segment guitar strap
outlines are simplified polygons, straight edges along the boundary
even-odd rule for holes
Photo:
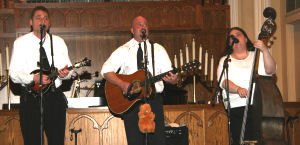
[[[52,74],[55,70],[56,72],[54,65],[54,59],[53,55],[54,57],[53,48],[53,43],[52,34],[49,34],[50,36],[51,51],[52,62],[51,67],[51,72]],[[51,85],[51,89],[54,93],[55,88],[55,84]]]
[[[54,57],[53,48],[53,43],[52,34],[49,34],[50,36],[51,47],[51,51],[52,61],[51,68],[54,68],[54,60],[53,55]]]
[[[155,75],[155,70],[154,57],[154,46],[153,42],[149,41],[151,45],[151,48],[152,60],[153,74],[154,77]]]
[[[154,43],[150,41],[149,41],[151,45],[151,50],[152,60],[153,74],[153,78],[155,75],[155,67],[154,54]],[[152,88],[153,88],[151,91],[154,96],[156,92],[156,90],[154,84],[153,84]]]

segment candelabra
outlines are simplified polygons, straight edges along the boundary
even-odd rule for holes
[[[192,77],[193,81],[193,102],[189,102],[189,104],[195,104],[197,103],[196,98],[196,83],[197,81],[203,86],[210,92],[212,93],[213,91],[213,82],[215,81],[208,79],[208,75],[204,75],[202,71],[199,66],[202,65],[196,60],[192,61],[194,62],[190,62],[187,64],[194,63],[193,68],[188,69],[188,71],[182,71],[179,73],[178,74],[178,79],[177,86],[180,87],[181,87],[186,84],[186,80],[191,77]]]

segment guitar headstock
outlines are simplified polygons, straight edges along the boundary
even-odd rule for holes
[[[76,62],[73,67],[75,68],[79,68],[85,66],[91,66],[91,60],[89,60],[86,56],[84,59],[79,62]]]
[[[182,71],[189,72],[193,72],[199,69],[199,68],[201,64],[199,61],[195,60],[194,61],[184,64],[181,68]]]

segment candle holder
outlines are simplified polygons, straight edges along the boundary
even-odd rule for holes
[[[212,80],[208,81],[211,82],[209,84],[210,88],[213,88],[213,85],[214,81]]]
[[[196,83],[200,83],[201,85],[202,86],[206,88],[206,90],[212,93],[214,89],[213,85],[214,83],[214,81],[208,78],[210,77],[206,74],[205,76],[203,71],[205,71],[204,69],[200,69],[200,63],[196,60],[193,61],[188,63],[188,65],[184,65],[183,67],[185,71],[180,71],[182,72],[178,73],[178,79],[177,86],[180,87],[185,86],[185,85],[190,83],[193,82],[193,101],[188,102],[188,104],[202,104],[203,102],[203,101],[202,101],[196,100]],[[207,73],[206,71],[205,73]],[[205,100],[204,102],[205,103]]]
[[[10,86],[8,82],[9,82],[9,69],[6,70],[7,76],[6,81],[7,79],[6,83],[7,82],[6,86],[7,84],[7,90],[8,104],[8,110],[12,109],[11,108],[11,101],[10,90]]]
[[[204,78],[204,82],[206,82],[207,84],[208,80],[208,75],[205,75]]]
[[[5,79],[5,78],[2,74],[0,77],[0,83],[2,83]]]
[[[1,77],[0,84],[0,90],[2,90],[8,83],[7,77],[5,76],[0,76]]]

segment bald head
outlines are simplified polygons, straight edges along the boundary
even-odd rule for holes
[[[147,20],[143,17],[142,16],[138,16],[134,18],[132,22],[131,33],[132,33],[135,40],[139,42],[142,42],[143,41],[141,37],[142,35],[142,29],[145,29],[146,31],[146,36],[148,36],[148,24]]]

